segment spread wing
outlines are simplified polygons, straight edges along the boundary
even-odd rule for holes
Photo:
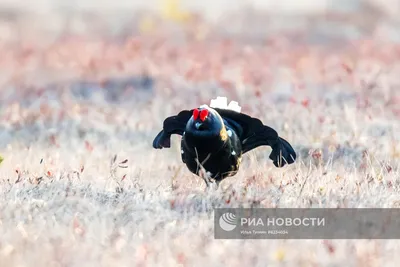
[[[296,153],[292,147],[285,139],[281,138],[275,130],[263,124],[259,119],[253,118],[245,114],[225,109],[221,109],[215,108],[216,111],[232,126],[242,142],[243,153],[245,153],[260,146],[266,145],[271,147],[272,151],[269,158],[271,159],[276,167],[283,167],[286,163],[290,164],[294,162],[296,158]]]
[[[170,147],[170,138],[172,134],[175,134],[182,135],[185,129],[187,123],[191,117],[193,111],[191,110],[183,110],[177,115],[166,118],[163,123],[163,128],[155,138],[153,142],[153,148],[157,149],[168,148]]]

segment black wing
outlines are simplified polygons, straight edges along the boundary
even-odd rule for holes
[[[266,145],[271,147],[272,151],[269,158],[271,159],[276,167],[283,167],[286,163],[290,164],[294,162],[296,158],[296,153],[290,144],[284,139],[280,137],[275,130],[270,127],[264,125],[259,119],[253,118],[245,114],[229,110],[215,108],[216,111],[227,121],[229,125],[233,127],[240,139],[242,144],[242,152],[245,153],[260,146]]]
[[[188,121],[192,115],[193,111],[186,110],[182,110],[178,115],[169,117],[164,120],[163,125],[163,129],[155,138],[153,142],[153,148],[160,149],[165,148],[169,148],[170,146],[170,138],[172,134],[175,134],[182,135],[185,129],[186,125]]]

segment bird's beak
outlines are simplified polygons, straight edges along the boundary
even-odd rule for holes
[[[198,131],[202,125],[202,123],[198,122],[197,123],[196,121],[195,126]]]

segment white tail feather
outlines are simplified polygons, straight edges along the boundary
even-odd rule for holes
[[[216,99],[212,99],[210,102],[210,107],[213,108],[226,109],[234,111],[239,113],[241,112],[241,108],[236,101],[231,101],[228,106],[227,102],[227,98],[225,97],[217,97]]]

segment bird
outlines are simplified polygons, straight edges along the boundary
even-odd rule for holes
[[[296,153],[292,146],[284,139],[272,128],[263,124],[259,119],[250,116],[241,112],[241,108],[237,101],[230,101],[229,106],[227,103],[227,98],[218,96],[210,101],[210,105],[201,105],[200,107],[189,110],[182,110],[176,115],[168,117],[163,121],[163,128],[153,140],[153,148],[158,149],[167,148],[171,148],[171,135],[175,134],[181,136],[181,157],[182,161],[192,173],[203,178],[208,188],[211,183],[215,183],[218,186],[220,182],[226,178],[237,174],[244,154],[260,146],[268,146],[272,148],[269,158],[275,166],[280,168],[288,164],[294,163],[296,159]]]

